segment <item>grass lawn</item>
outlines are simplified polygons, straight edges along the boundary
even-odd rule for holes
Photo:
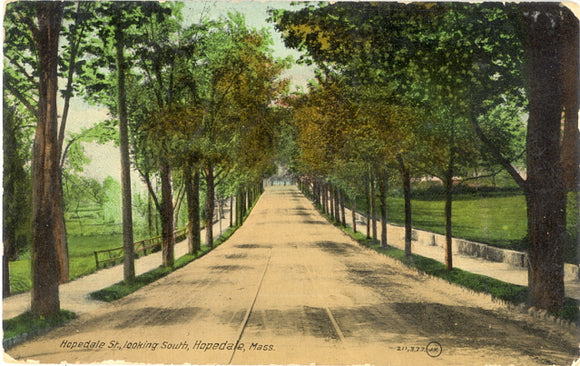
[[[524,240],[527,233],[527,217],[525,197],[521,192],[511,189],[498,189],[479,192],[457,193],[453,194],[452,225],[453,236],[484,243],[501,248],[523,251],[527,248]],[[441,190],[415,190],[415,198],[411,200],[412,210],[412,227],[441,234],[445,234],[444,198]],[[574,194],[569,194],[567,210],[567,226],[568,236],[564,242],[565,262],[570,263],[578,263],[577,252],[577,244],[578,208],[577,199]],[[387,197],[388,221],[395,224],[404,225],[404,199],[399,195]],[[366,203],[362,198],[357,203],[357,210],[366,213]],[[377,199],[377,212],[380,205]]]
[[[3,320],[3,339],[8,339],[23,334],[57,326],[67,321],[75,318],[75,314],[69,311],[61,310],[59,314],[51,318],[40,318],[34,315],[30,312],[26,312],[21,315],[11,319]]]
[[[521,239],[525,237],[527,228],[526,208],[524,195],[479,197],[471,195],[462,195],[455,198],[453,202],[452,220],[454,237],[458,237],[491,244],[502,248],[518,249],[518,245]],[[412,219],[414,227],[441,234],[445,234],[444,200],[412,200]],[[404,202],[402,198],[394,197],[388,199],[389,221],[399,225],[404,225]]]
[[[68,236],[69,256],[69,267],[71,280],[94,272],[96,268],[93,252],[95,251],[114,248],[122,246],[122,234],[108,234],[110,235],[88,236]],[[10,273],[11,287],[13,294],[30,290],[31,286],[31,277],[30,258],[27,256],[19,260],[10,263]]]

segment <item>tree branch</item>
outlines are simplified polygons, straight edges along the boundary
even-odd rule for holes
[[[81,135],[78,136],[73,138],[71,138],[67,144],[65,149],[60,159],[60,168],[62,172],[64,165],[64,164],[69,150],[73,143],[78,140],[83,136]]]
[[[485,178],[493,177],[500,173],[504,168],[503,167],[501,168],[488,174],[472,176],[472,177],[463,178],[460,180],[458,184],[463,184],[463,183],[471,180],[475,180]]]
[[[157,196],[153,187],[150,179],[149,174],[145,174],[141,169],[137,168],[138,171],[144,180],[147,186],[149,192],[151,196],[152,197],[157,210],[161,213],[161,206]]]
[[[19,91],[19,90],[9,83],[4,82],[4,84],[7,89],[36,117],[37,117],[39,112],[37,107],[32,104],[26,97],[26,96]]]
[[[20,63],[15,61],[15,60],[5,53],[4,56],[5,57],[10,61],[10,64],[15,66],[19,73],[24,76],[27,81],[32,84],[36,84],[37,82],[32,75],[29,74],[25,67],[23,67]]]
[[[70,108],[70,100],[72,96],[72,86],[75,67],[73,66],[76,59],[82,37],[86,28],[86,22],[82,22],[81,27],[77,34],[70,53],[66,88],[65,89],[65,97],[63,111],[59,128],[58,143],[58,154],[60,155],[64,141],[69,108]],[[81,21],[80,10],[80,4],[83,2],[78,2],[76,10],[75,30]]]
[[[497,147],[492,141],[487,138],[476,119],[472,112],[469,119],[476,133],[479,138],[489,149],[491,153],[498,161],[522,189],[526,191],[526,182],[523,178],[517,171],[510,161],[503,156],[500,151]]]

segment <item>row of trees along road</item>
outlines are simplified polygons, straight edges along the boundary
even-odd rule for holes
[[[118,141],[121,150],[124,248],[124,280],[130,282],[134,280],[133,241],[130,168],[136,168],[145,182],[162,219],[163,265],[173,266],[173,221],[176,198],[172,186],[179,181],[184,187],[188,207],[190,252],[195,253],[200,247],[200,180],[205,180],[207,244],[214,245],[211,229],[216,189],[222,197],[236,194],[238,198],[238,214],[244,214],[243,203],[256,194],[256,187],[267,172],[271,172],[281,119],[273,101],[286,89],[288,83],[279,76],[289,61],[276,59],[271,54],[271,40],[265,31],[249,29],[241,15],[231,14],[225,19],[209,22],[202,13],[198,23],[185,26],[181,13],[183,4],[151,2],[15,2],[6,5],[5,30],[4,102],[15,106],[4,114],[4,124],[14,127],[3,131],[14,131],[12,145],[25,144],[26,136],[21,136],[22,125],[14,126],[26,120],[35,131],[32,159],[32,313],[41,316],[52,316],[60,311],[58,286],[69,279],[62,181],[63,166],[71,166],[65,152],[75,150],[73,142],[81,139],[99,140],[104,137]],[[77,96],[107,108],[113,118],[88,134],[70,135],[66,143],[66,121],[72,96]],[[66,84],[60,91],[64,104],[63,112],[57,114],[59,82]],[[7,258],[5,254],[4,269],[4,289],[10,289]],[[25,167],[27,155],[8,159]],[[5,253],[11,251],[11,236],[5,236]],[[20,197],[22,189],[12,185],[15,197]],[[111,124],[120,130],[111,136]]]
[[[352,197],[363,194],[373,197],[377,184],[381,203],[383,246],[386,242],[386,218],[385,191],[389,176],[398,171],[404,185],[406,221],[406,253],[410,254],[411,230],[410,177],[428,174],[442,179],[446,194],[446,266],[451,270],[451,218],[453,181],[475,167],[488,172],[504,168],[522,189],[526,197],[528,218],[530,304],[557,314],[562,307],[564,296],[563,269],[563,240],[566,228],[566,191],[576,189],[578,162],[578,22],[569,9],[559,4],[526,4],[504,3],[467,4],[455,3],[338,3],[303,6],[298,10],[274,10],[270,17],[284,37],[286,45],[306,52],[303,61],[318,66],[318,81],[310,87],[309,93],[291,98],[297,129],[298,159],[294,168],[314,185],[314,193],[325,207],[339,217],[340,192],[333,195],[329,206],[326,198],[330,183]],[[526,178],[514,167],[524,155]],[[527,125],[521,118],[528,114]]]

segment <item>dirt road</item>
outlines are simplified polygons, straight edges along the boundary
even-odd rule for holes
[[[199,260],[126,298],[88,314],[44,336],[11,349],[8,354],[19,361],[38,360],[44,363],[88,363],[114,360],[134,363],[209,364],[299,364],[452,365],[570,365],[578,345],[577,338],[544,324],[536,325],[526,316],[510,312],[488,298],[422,275],[390,259],[360,246],[324,220],[294,187],[275,187],[267,190],[242,228],[227,242]]]

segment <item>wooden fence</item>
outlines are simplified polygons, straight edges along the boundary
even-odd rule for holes
[[[124,251],[123,247],[120,247],[111,249],[98,251],[93,252],[97,269],[101,268],[105,268],[122,262],[124,258]],[[134,243],[134,251],[136,259],[142,256],[144,256],[160,250],[162,243],[162,236],[157,236],[152,238],[147,239]],[[174,239],[176,242],[184,239],[187,237],[187,228],[182,228],[174,231]]]

